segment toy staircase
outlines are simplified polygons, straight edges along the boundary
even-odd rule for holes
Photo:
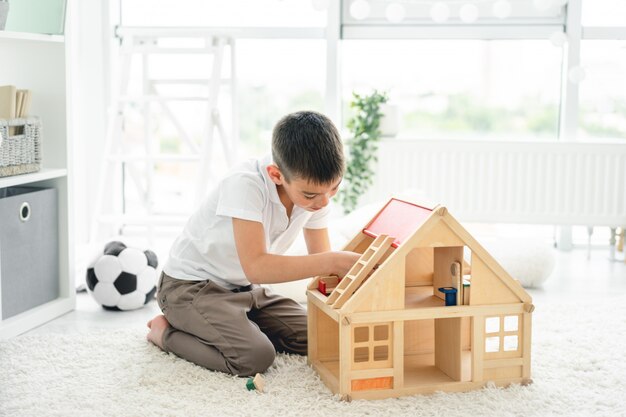
[[[395,239],[386,235],[379,235],[364,252],[359,259],[341,280],[326,300],[326,304],[330,305],[334,308],[341,308],[351,296],[371,274],[377,266],[379,261],[387,251]]]

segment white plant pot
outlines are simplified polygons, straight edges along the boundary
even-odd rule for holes
[[[9,10],[9,3],[5,1],[0,1],[0,30],[4,30],[5,28],[6,23]]]
[[[398,133],[399,127],[399,117],[398,106],[393,104],[384,103],[380,105],[380,109],[382,116],[380,123],[380,127],[381,135],[384,138],[395,137]]]

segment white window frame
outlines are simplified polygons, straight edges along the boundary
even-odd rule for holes
[[[581,26],[581,18],[582,0],[570,0],[569,3],[578,3],[579,10],[578,11],[578,21],[577,23],[580,28],[579,37],[577,44],[577,54],[574,58],[580,62],[580,52],[581,40],[626,40],[626,26],[621,27],[615,26]],[[567,120],[572,125],[567,128],[578,130],[578,119],[574,121]],[[576,90],[576,117],[578,118],[578,90]]]
[[[568,42],[563,48],[563,61],[561,79],[561,94],[558,141],[573,142],[577,140],[579,108],[579,85],[568,80],[569,69],[580,64],[580,48],[582,39],[626,40],[626,27],[583,27],[581,22],[582,12],[582,0],[569,0],[565,9],[564,21],[560,18],[538,18],[531,22],[526,19],[508,19],[505,24],[479,23],[469,25],[451,24],[434,24],[425,20],[412,24],[395,25],[388,23],[369,24],[342,23],[342,16],[350,0],[332,0],[327,7],[327,27],[298,28],[274,27],[248,27],[226,28],[212,27],[211,29],[229,34],[237,39],[297,39],[326,40],[326,92],[325,111],[336,123],[341,123],[341,41],[347,39],[473,39],[498,40],[548,39],[555,31],[563,31],[567,34]],[[105,28],[110,36],[112,35],[109,28]]]

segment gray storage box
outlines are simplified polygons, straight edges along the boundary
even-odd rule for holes
[[[6,319],[55,299],[59,297],[59,259],[57,190],[31,187],[9,187],[0,190],[0,286],[2,319]]]

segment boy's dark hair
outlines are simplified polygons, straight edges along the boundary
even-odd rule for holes
[[[294,178],[303,179],[318,184],[327,184],[343,176],[345,168],[345,163],[342,143],[338,130],[330,119],[322,114],[311,111],[299,111],[285,116],[279,120],[273,130],[272,139],[272,155],[275,163],[281,171],[288,183]]]

